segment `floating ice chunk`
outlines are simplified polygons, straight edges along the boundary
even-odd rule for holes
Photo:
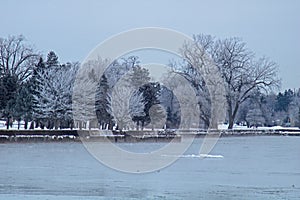
[[[217,155],[203,154],[192,154],[188,155],[163,155],[161,156],[171,157],[186,158],[223,158],[225,157],[221,155]]]

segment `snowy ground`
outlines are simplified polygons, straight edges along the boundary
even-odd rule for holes
[[[300,129],[297,127],[284,127],[280,126],[266,127],[253,127],[249,128],[246,126],[242,126],[235,124],[233,128],[233,130],[278,130],[282,129],[289,130],[295,130],[300,131]],[[18,130],[18,122],[14,120],[12,128],[11,126],[10,129],[12,130]],[[217,129],[224,130],[228,129],[228,125],[226,124],[220,124]],[[0,130],[2,129],[6,129],[6,122],[2,120],[0,120]],[[21,121],[21,125],[19,129],[22,130],[24,130],[24,121]],[[144,129],[144,131],[151,131],[151,129]],[[29,128],[31,122],[29,122],[28,125]],[[38,129],[40,128],[36,128],[34,129]],[[46,127],[45,130],[47,130]],[[98,130],[97,128],[96,130]],[[163,130],[162,128],[161,130]]]
[[[6,125],[6,121],[2,120],[0,120],[0,129],[7,129]],[[12,127],[10,127],[10,129],[15,130],[19,129],[18,128],[18,122],[16,121],[14,121]],[[23,130],[24,128],[24,121],[21,121],[20,123],[21,127],[20,125],[20,130]],[[30,123],[27,124],[29,125],[28,128],[30,125]]]
[[[284,127],[280,126],[264,127],[253,127],[249,128],[246,126],[242,126],[235,124],[234,123],[233,130],[278,130],[282,129],[289,130],[299,130],[300,132],[300,129],[297,127]],[[218,126],[218,129],[223,130],[229,129],[228,128],[228,124],[222,124]]]

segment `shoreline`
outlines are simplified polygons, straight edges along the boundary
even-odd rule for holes
[[[207,130],[186,130],[176,131],[172,130],[162,131],[130,131],[122,132],[116,131],[99,134],[99,130],[0,130],[0,143],[8,143],[31,142],[83,142],[81,141],[102,142],[125,143],[152,142],[169,142],[171,141],[180,142],[182,137],[187,137],[204,138],[208,134],[213,136],[228,137],[240,137],[263,136],[300,136],[300,131],[292,130],[254,130],[213,130],[208,133],[207,134]]]

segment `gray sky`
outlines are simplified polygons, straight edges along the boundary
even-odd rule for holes
[[[106,1],[94,0],[54,0],[50,1],[36,0],[0,0],[1,9],[0,14],[0,37],[22,34],[44,54],[53,49],[58,55],[61,62],[74,61],[82,61],[97,44],[113,35],[133,28],[146,27],[163,27],[173,29],[189,35],[201,33],[214,35],[219,38],[238,36],[242,38],[247,44],[250,49],[256,52],[257,56],[267,56],[279,64],[282,81],[282,89],[300,87],[300,11],[300,0],[232,0],[180,1],[155,0],[147,1],[137,0],[133,1],[125,0],[110,0]]]

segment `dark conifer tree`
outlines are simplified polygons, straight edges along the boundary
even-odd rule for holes
[[[104,128],[107,124],[109,127],[109,129],[112,129],[113,124],[112,121],[113,117],[111,116],[110,105],[110,97],[108,93],[109,88],[108,83],[108,81],[105,75],[104,74],[101,78],[100,82],[96,96],[96,103],[95,101],[96,112],[99,124]],[[92,74],[89,76],[93,76]]]

